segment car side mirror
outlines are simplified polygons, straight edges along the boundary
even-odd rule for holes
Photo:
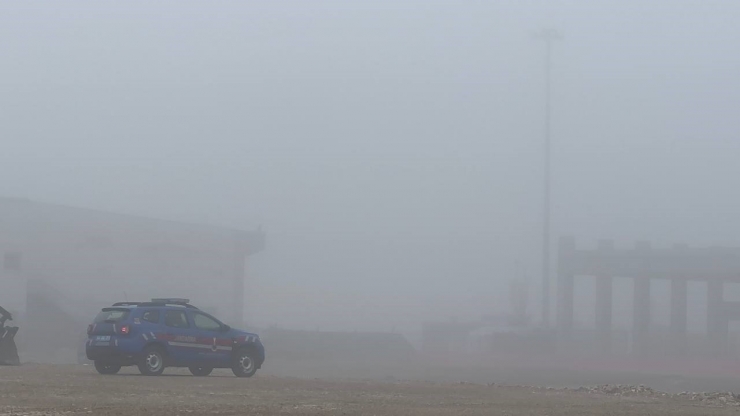
[[[227,332],[231,329],[229,325],[225,325],[225,324],[221,327],[221,331],[223,332]]]

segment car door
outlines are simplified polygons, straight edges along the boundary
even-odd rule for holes
[[[131,332],[141,337],[146,343],[153,341],[162,336],[166,333],[161,323],[162,311],[158,309],[154,308],[138,310],[140,308],[136,308],[138,313],[134,316],[133,322],[134,328]]]
[[[196,338],[193,333],[193,330],[187,317],[185,310],[169,309],[164,311],[164,326],[165,336],[169,346],[169,350],[170,358],[179,363],[188,362],[197,359],[197,349]]]
[[[198,344],[200,348],[199,359],[204,362],[209,362],[214,366],[218,366],[227,363],[230,359],[231,347],[233,342],[226,332],[223,331],[224,325],[213,317],[205,313],[197,311],[189,311],[190,316],[195,330]]]

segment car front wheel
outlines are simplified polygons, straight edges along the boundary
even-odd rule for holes
[[[95,368],[100,374],[109,375],[115,374],[119,372],[121,368],[121,365],[113,364],[98,360],[94,361]]]
[[[251,377],[257,372],[256,358],[255,353],[248,349],[241,349],[234,355],[232,365],[232,372],[238,377]]]
[[[207,376],[212,372],[213,368],[209,367],[202,367],[190,366],[189,369],[192,375],[201,377],[203,376]]]
[[[164,370],[164,355],[161,349],[157,347],[148,347],[142,355],[138,364],[138,367],[142,375],[151,376],[156,376],[161,375]]]

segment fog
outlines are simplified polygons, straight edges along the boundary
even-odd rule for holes
[[[539,317],[541,252],[545,49],[532,35],[545,27],[555,27],[565,35],[553,48],[552,75],[553,246],[560,235],[574,235],[581,246],[594,247],[598,239],[610,238],[626,248],[643,239],[658,247],[675,244],[740,246],[740,201],[735,190],[740,127],[740,6],[731,1],[338,1],[72,1],[3,2],[0,6],[0,136],[0,195],[116,212],[247,229],[262,225],[267,233],[267,250],[248,259],[247,310],[250,323],[298,329],[417,331],[425,320],[469,319],[509,310],[509,279],[529,280],[531,316]]]

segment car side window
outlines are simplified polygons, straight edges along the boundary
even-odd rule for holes
[[[145,321],[152,323],[159,323],[160,317],[160,311],[158,310],[148,310],[144,312],[142,316],[142,320]]]
[[[216,331],[221,328],[221,324],[209,317],[203,314],[199,313],[193,313],[193,319],[194,325],[197,329],[202,330]]]
[[[164,315],[165,321],[165,325],[169,327],[178,328],[188,328],[189,326],[186,316],[184,311],[167,310]]]

